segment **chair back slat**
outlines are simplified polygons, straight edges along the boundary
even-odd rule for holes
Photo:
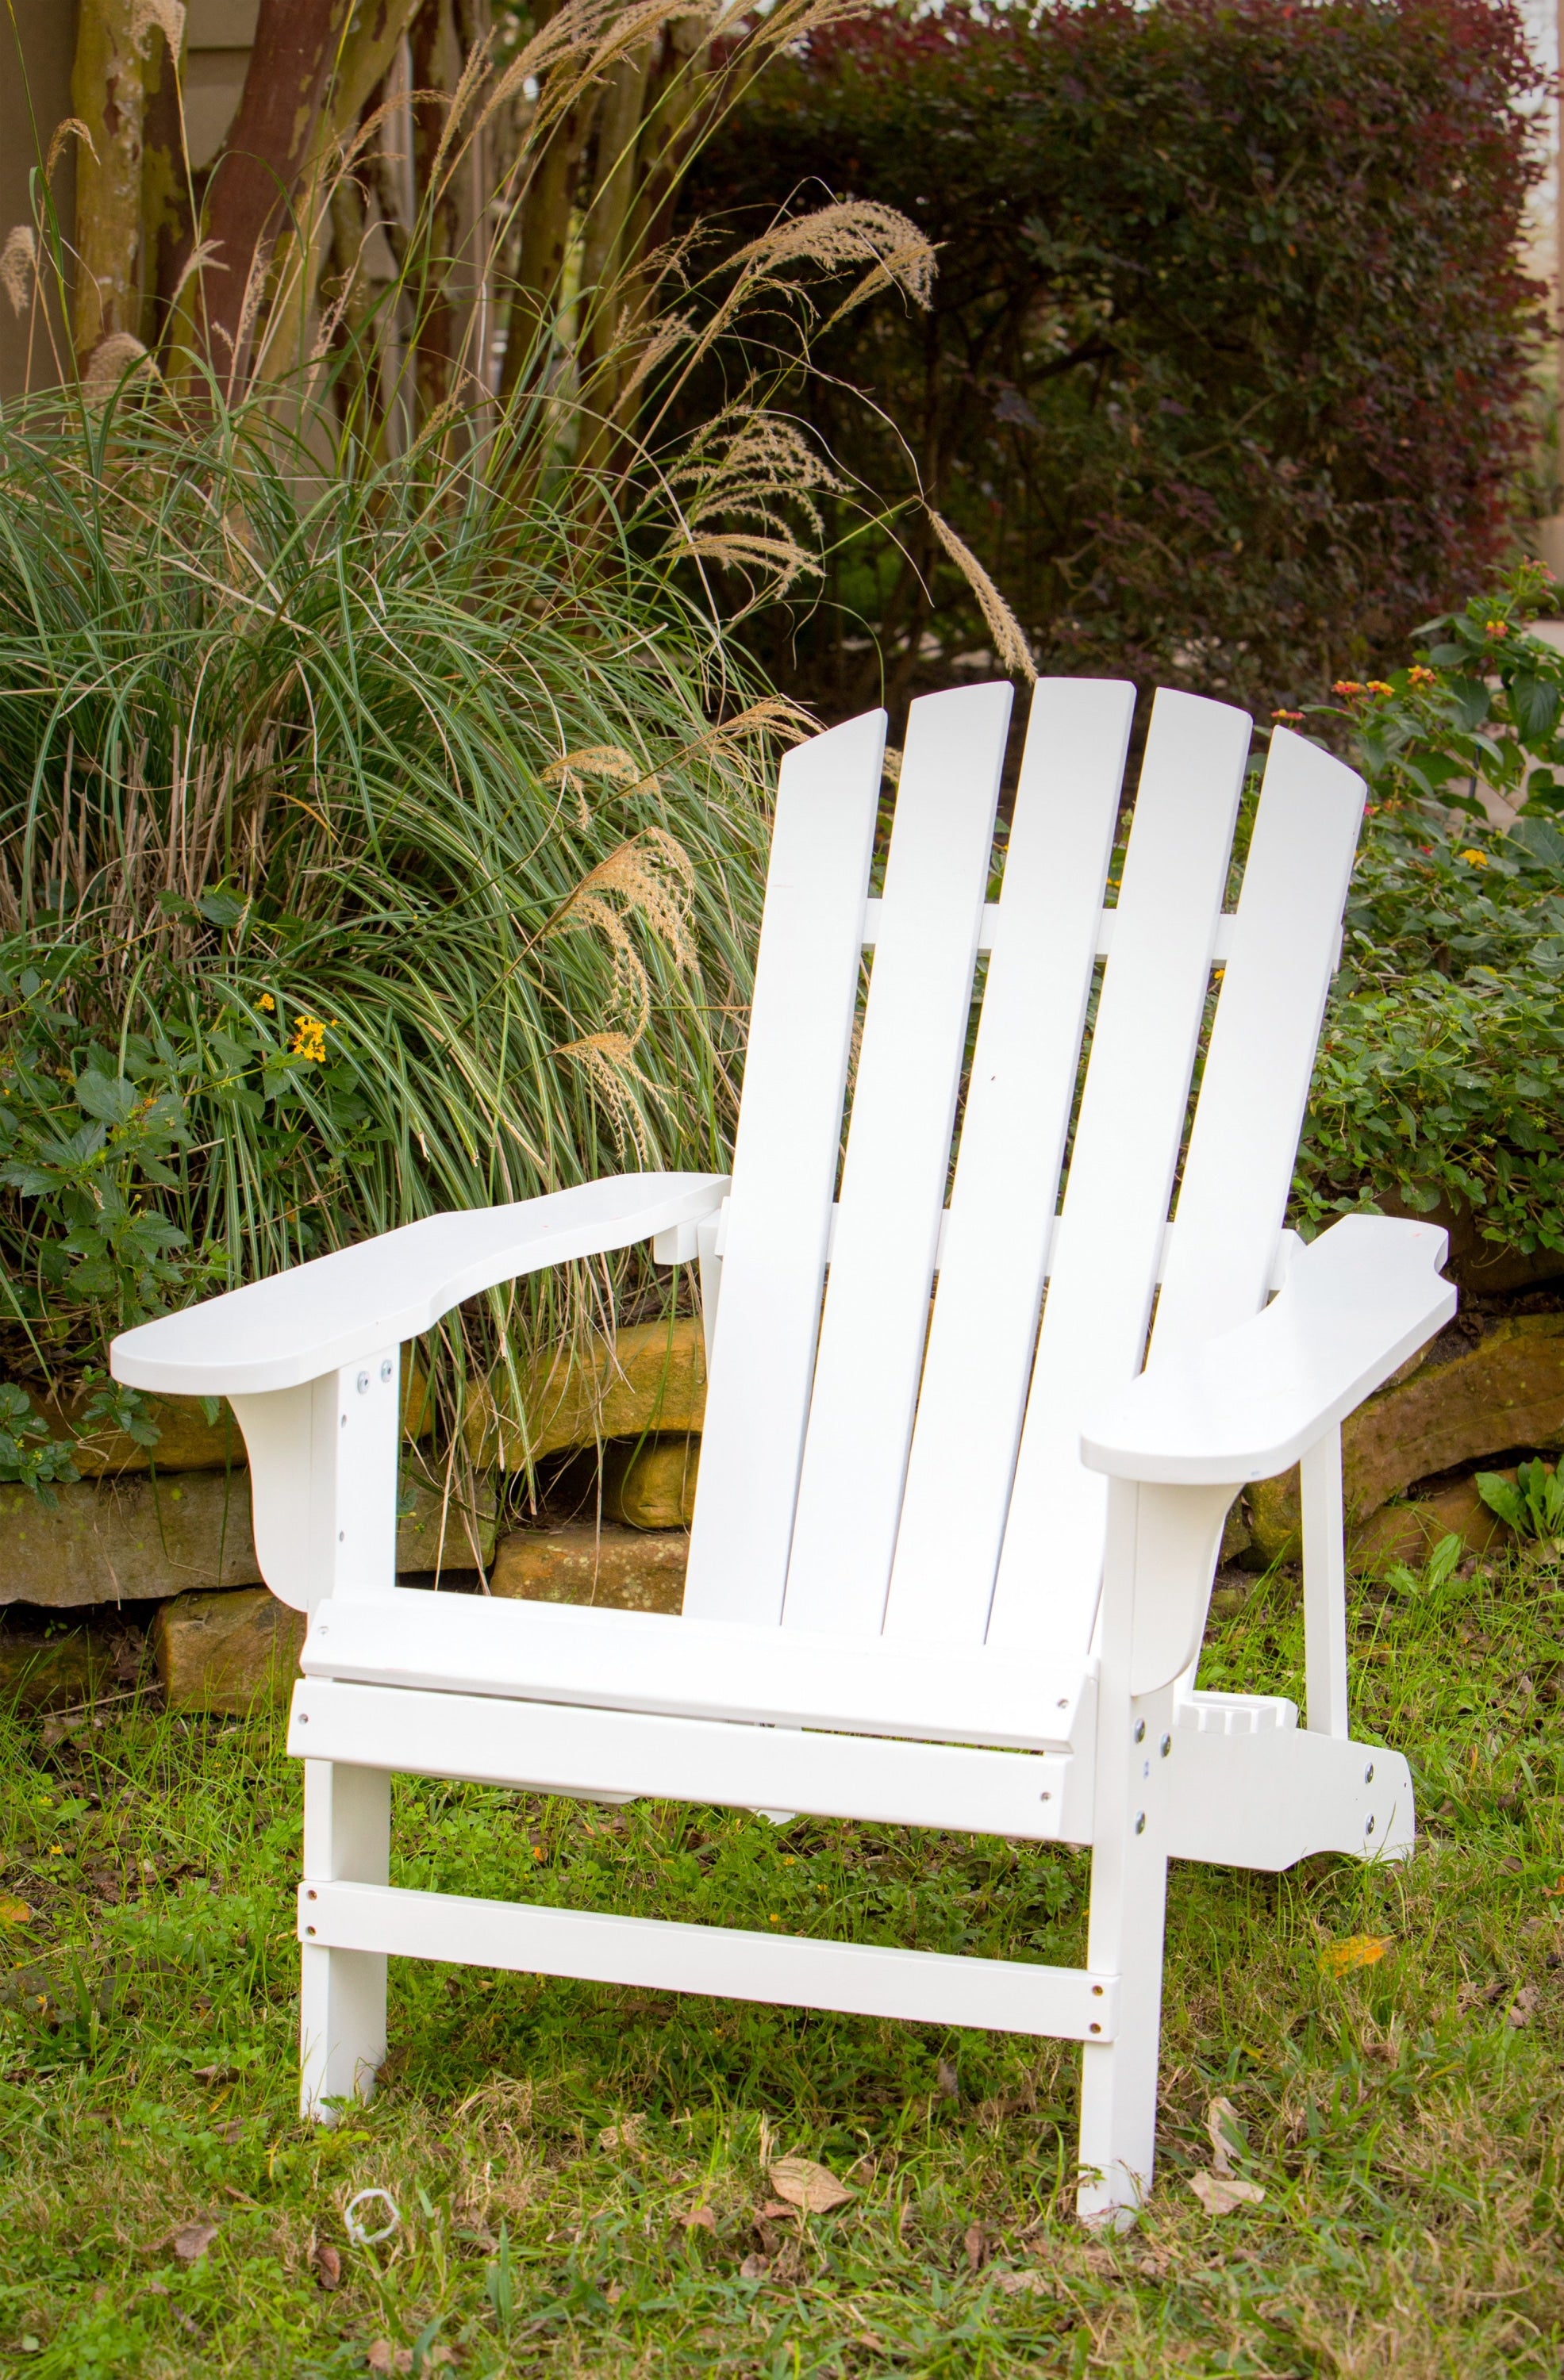
[[[854,720],[791,751],[782,762],[757,965],[719,1301],[707,1391],[701,1480],[692,1530],[683,1609],[692,1617],[776,1624],[781,1614],[815,1351],[883,759],[886,717],[879,710]]]
[[[1158,1297],[1149,1361],[1252,1318],[1263,1305],[1285,1210],[1362,818],[1363,782],[1342,763],[1284,729],[1273,736],[1180,1187],[1166,1276]]]
[[[1012,692],[1000,683],[924,697],[911,705],[874,954],[801,1471],[784,1614],[785,1625],[873,1634],[881,1628],[901,1503],[968,1026]],[[718,1338],[727,1320],[725,1281]]]
[[[1080,1462],[1081,1415],[1140,1370],[1166,1229],[1251,732],[1249,716],[1228,706],[1163,689],[1155,699],[1069,1171],[988,1629],[988,1642],[1078,1654],[1090,1639],[1100,1585],[1106,1483]]]
[[[1134,687],[1116,681],[1049,680],[1036,688],[1005,862],[915,1425],[885,1625],[898,1638],[984,1640],[1035,1346],[1048,1240],[1052,1229],[1134,701]]]

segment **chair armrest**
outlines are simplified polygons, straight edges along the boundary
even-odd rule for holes
[[[1253,1319],[1154,1366],[1086,1420],[1081,1438],[1082,1461],[1091,1469],[1136,1481],[1192,1486],[1233,1485],[1279,1475],[1378,1387],[1455,1313],[1458,1293],[1438,1275],[1448,1246],[1445,1231],[1415,1220],[1346,1216],[1296,1257],[1276,1299]]]
[[[128,1331],[113,1342],[109,1362],[114,1378],[136,1389],[191,1395],[248,1395],[298,1387],[426,1330],[463,1299],[546,1266],[605,1253],[692,1223],[717,1209],[728,1186],[727,1176],[665,1172],[612,1177],[499,1208],[434,1215]]]

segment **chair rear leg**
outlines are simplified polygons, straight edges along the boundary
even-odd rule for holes
[[[1101,1712],[1098,1725],[1118,1742],[1099,1741],[1088,1965],[1120,1976],[1116,2039],[1083,2048],[1078,2214],[1089,2225],[1127,2228],[1151,2189],[1154,2168],[1166,1902],[1168,1781],[1173,1755],[1172,1685],[1119,1704],[1118,1713]]]
[[[383,1885],[388,1881],[390,1779],[388,1772],[309,1759],[305,1762],[303,1879],[301,1893],[300,2104],[302,2118],[329,2125],[338,2120],[338,2101],[371,2098],[386,2046],[386,1957],[381,1953],[319,1948],[309,1941],[309,1888],[313,1881],[348,1881]]]

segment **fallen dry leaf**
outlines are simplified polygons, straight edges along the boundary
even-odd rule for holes
[[[767,2257],[751,2252],[743,2260],[739,2267],[739,2277],[748,2280],[758,2280],[764,2277],[770,2268],[770,2262]]]
[[[236,2145],[242,2138],[246,2129],[245,2119],[237,2119],[218,2128],[217,2138],[226,2145]]]
[[[1215,2217],[1228,2215],[1242,2204],[1258,2204],[1264,2202],[1265,2193],[1263,2188],[1240,2177],[1199,2172],[1190,2178],[1190,2186],[1209,2215]]]
[[[1050,2295],[1054,2293],[1054,2285],[1050,2276],[1036,2270],[996,2271],[992,2277],[999,2289],[1007,2294],[1021,2294]]]
[[[938,2094],[942,2097],[955,2101],[959,2099],[959,2070],[953,2062],[942,2058],[938,2063],[936,2078]]]
[[[322,2288],[329,2291],[335,2290],[340,2286],[342,2275],[340,2252],[332,2244],[321,2241],[312,2248],[308,2260]]]
[[[1326,1946],[1320,1953],[1319,1965],[1322,1974],[1338,1976],[1355,1969],[1377,1963],[1394,1945],[1394,1938],[1362,1935],[1350,1937]]]
[[[1519,2029],[1530,2023],[1537,1995],[1535,1986],[1528,1985],[1520,1991],[1507,2011],[1508,2020],[1510,2025]]]
[[[770,2179],[780,2198],[807,2213],[822,2214],[848,2202],[855,2193],[822,2165],[802,2156],[780,2159],[770,2167]]]
[[[963,2236],[963,2247],[969,2269],[975,2273],[983,2268],[990,2254],[990,2243],[983,2224],[975,2222],[968,2227]]]
[[[619,2151],[635,2152],[641,2147],[646,2121],[644,2113],[638,2113],[623,2119],[616,2124],[605,2128],[598,2133],[598,2148],[605,2154]]]
[[[8,1925],[25,1925],[31,1921],[33,1912],[30,1905],[18,1899],[7,1896],[0,1896],[0,1923]]]
[[[218,2235],[219,2227],[213,2223],[190,2223],[177,2228],[172,2236],[170,2244],[177,2260],[187,2265],[193,2265],[204,2255]]]
[[[707,2206],[703,2205],[679,2216],[678,2219],[686,2229],[702,2228],[715,2235],[716,2231],[716,2221],[713,2211]]]
[[[772,2199],[763,2203],[756,2210],[757,2219],[795,2219],[799,2210],[797,2206],[780,2199]]]
[[[1232,2173],[1231,2151],[1242,2148],[1242,2136],[1237,2113],[1231,2102],[1225,2097],[1216,2097],[1207,2104],[1205,2127],[1213,2153],[1213,2170],[1218,2177],[1226,2178]]]

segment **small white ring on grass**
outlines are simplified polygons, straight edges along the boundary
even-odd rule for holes
[[[388,2240],[401,2226],[400,2211],[387,2191],[380,2188],[370,2188],[356,2193],[348,2203],[343,2211],[343,2223],[348,2238],[355,2246],[364,2247]],[[372,2201],[380,2201],[387,2211],[389,2219],[379,2229],[370,2230],[363,2228],[355,2211]]]

